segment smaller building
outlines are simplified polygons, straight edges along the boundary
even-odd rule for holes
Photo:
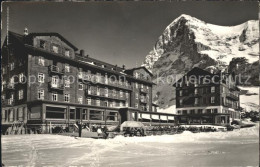
[[[234,74],[218,72],[219,73],[211,73],[202,69],[195,67],[175,83],[174,85],[176,88],[176,108],[178,116],[177,117],[177,121],[179,124],[198,125],[226,125],[231,123],[235,119],[240,119],[239,102],[239,88],[236,86]]]

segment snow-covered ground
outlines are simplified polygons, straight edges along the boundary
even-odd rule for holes
[[[239,88],[242,90],[247,90],[247,93],[240,95],[240,106],[244,108],[247,111],[251,111],[251,110],[255,111],[259,111],[260,106],[259,105],[259,87],[244,87],[240,86]]]
[[[237,130],[230,132],[221,132],[199,133],[183,132],[185,133],[174,135],[153,136],[143,137],[125,137],[119,136],[113,139],[103,140],[105,139],[98,139],[82,138],[76,139],[72,137],[56,135],[32,135],[10,136],[2,136],[2,155],[3,163],[7,166],[34,166],[38,167],[43,166],[63,167],[70,166],[152,166],[227,166],[258,166],[259,162],[259,126],[250,128]]]

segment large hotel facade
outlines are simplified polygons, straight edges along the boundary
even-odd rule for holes
[[[140,121],[146,124],[174,125],[174,114],[158,113],[156,110],[156,105],[152,103],[152,86],[155,84],[151,81],[152,75],[145,67],[141,67],[130,69],[125,69],[125,65],[121,67],[97,60],[86,55],[83,50],[78,51],[76,47],[58,33],[29,33],[26,28],[23,35],[12,32],[9,32],[2,49],[2,125],[7,127],[16,122],[22,122],[28,126],[41,128],[43,132],[50,132],[49,125],[67,126],[78,121],[91,124],[116,125],[128,120]]]
[[[236,85],[235,76],[229,73],[223,73],[219,72],[215,73],[206,71],[199,68],[195,67],[175,83],[174,85],[176,88],[176,108],[178,116],[178,124],[199,125],[227,125],[231,123],[234,119],[240,119],[239,89]]]

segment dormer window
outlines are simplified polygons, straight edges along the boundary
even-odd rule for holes
[[[59,48],[57,48],[59,47],[54,45],[53,44],[52,49],[54,53],[58,53]]]
[[[40,48],[41,48],[45,49],[46,43],[45,41],[41,40],[40,41]]]
[[[69,57],[70,56],[70,52],[67,48],[65,51],[65,56]]]

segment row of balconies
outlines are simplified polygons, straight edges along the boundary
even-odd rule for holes
[[[79,72],[78,77],[81,80],[83,80],[95,83],[100,84],[111,86],[117,87],[125,89],[131,90],[132,86],[125,82],[113,81],[109,81],[109,79],[103,76],[98,75],[84,74],[83,72]],[[50,73],[58,74],[63,75],[65,72],[65,70],[53,65],[49,66]],[[148,93],[149,90],[146,88],[140,88],[140,92],[143,93]]]
[[[127,100],[128,98],[129,97],[123,96],[121,96],[117,94],[108,94],[99,92],[89,91],[86,90],[86,94],[91,96],[95,96],[107,98],[111,99],[120,100]]]
[[[117,87],[125,89],[127,89],[131,90],[131,85],[128,84],[123,82],[113,81],[109,81],[109,79],[103,76],[95,75],[87,74],[83,74],[81,71],[78,75],[78,78],[82,80],[84,80],[98,84],[101,84],[111,86]]]

